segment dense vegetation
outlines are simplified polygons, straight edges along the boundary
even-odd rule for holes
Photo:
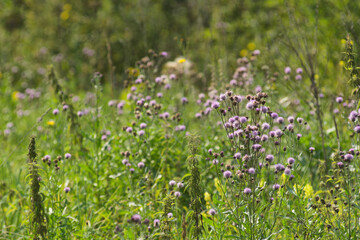
[[[111,0],[65,1],[5,0],[0,2],[0,113],[0,140],[2,148],[0,155],[0,239],[310,239],[360,239],[359,215],[360,211],[359,158],[360,122],[360,61],[358,51],[360,46],[358,17],[360,2],[332,0],[304,1],[201,0],[197,1],[139,0]]]

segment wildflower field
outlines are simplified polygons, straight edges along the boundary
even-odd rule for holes
[[[222,239],[266,240],[275,239],[355,239],[360,239],[360,23],[360,1],[338,0],[183,0],[89,0],[77,1],[55,0],[1,0],[0,8],[0,239],[142,239],[175,239],[179,240]]]

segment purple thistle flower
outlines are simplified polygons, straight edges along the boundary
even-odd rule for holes
[[[295,159],[291,157],[287,159],[287,161],[289,164],[293,164],[295,161]]]
[[[122,108],[123,110],[123,108],[125,104],[125,103],[126,102],[122,101],[117,104],[117,108],[121,110]]]
[[[232,175],[233,174],[229,171],[225,171],[223,174],[224,177],[226,178],[230,178]]]
[[[274,112],[271,113],[271,118],[275,119],[278,118],[278,114]]]
[[[142,168],[146,165],[142,162],[139,162],[138,165],[139,168]]]
[[[242,124],[246,122],[247,122],[247,118],[243,116],[239,118],[240,123],[242,123]]]
[[[224,94],[220,94],[219,99],[222,101],[226,100],[226,95]]]
[[[147,126],[147,124],[145,123],[141,123],[140,126],[141,129],[145,129]]]
[[[170,212],[169,214],[168,212],[168,216],[167,214],[168,218],[173,218],[173,214]]]
[[[250,110],[253,109],[255,104],[254,105],[254,101],[249,101],[246,105],[246,109]]]
[[[154,219],[154,227],[159,227],[160,225],[160,220],[158,219]]]
[[[145,133],[145,131],[144,130],[140,130],[138,133],[138,134],[140,137],[144,135]]]
[[[54,109],[53,111],[53,115],[57,115],[59,112],[59,110],[58,109]]]
[[[165,119],[169,118],[170,114],[168,112],[164,112],[163,115]]]
[[[160,83],[162,81],[161,77],[156,77],[155,79],[155,83]]]
[[[220,162],[216,159],[214,159],[213,162],[214,165],[216,165]]]
[[[310,153],[312,153],[316,150],[315,149],[314,147],[310,147],[309,149]]]
[[[355,126],[354,130],[356,133],[360,133],[360,126],[358,125],[356,126]]]
[[[160,92],[156,94],[158,95],[157,96],[158,98],[162,98],[163,96],[164,95]]]
[[[66,153],[65,155],[65,159],[70,159],[71,158],[71,154],[70,153]]]
[[[78,111],[77,113],[78,117],[81,117],[85,114],[81,111]]]
[[[150,106],[155,106],[156,104],[156,100],[151,100],[149,103]]]
[[[273,187],[274,190],[278,190],[280,187],[280,185],[278,184],[274,184]]]
[[[342,103],[343,102],[343,98],[341,97],[337,97],[336,100],[337,103]]]
[[[275,120],[280,124],[284,123],[284,118],[280,117],[279,117]]]
[[[176,75],[174,74],[170,74],[169,77],[170,80],[175,80],[176,79]]]
[[[345,165],[341,162],[338,162],[337,165],[340,169],[341,168]]]
[[[211,107],[214,109],[216,109],[220,107],[220,103],[216,101],[212,103]]]
[[[181,100],[182,104],[184,104],[188,103],[188,99],[185,97],[184,96]]]
[[[275,133],[276,137],[280,138],[283,134],[282,130],[278,129],[275,131]]]
[[[271,126],[267,123],[263,123],[262,126],[263,131],[264,130],[268,130],[270,127]]]
[[[355,122],[358,115],[357,112],[353,111],[352,111],[349,116],[348,119],[353,122]]]
[[[184,186],[185,185],[181,182],[177,183],[177,185],[178,188],[183,188]]]
[[[70,192],[70,188],[69,187],[65,187],[64,190],[65,193],[69,193]]]
[[[259,144],[255,144],[251,147],[256,151],[259,151],[260,150],[262,146]]]
[[[243,192],[245,193],[243,194],[250,194],[252,192],[250,188],[245,188]]]
[[[285,175],[290,175],[291,174],[291,170],[288,168],[286,168],[284,172]]]
[[[134,168],[131,168],[129,169],[130,173],[134,173],[135,169],[134,171]]]
[[[164,51],[160,53],[161,56],[167,58],[168,57],[168,53]]]
[[[265,133],[263,136],[262,134],[261,141],[264,142],[268,141],[268,137]]]
[[[275,137],[275,132],[274,131],[270,131],[269,133],[270,137]]]
[[[132,127],[127,127],[126,130],[126,132],[131,133],[132,133],[133,130]]]
[[[298,81],[302,80],[302,76],[298,74],[298,75],[295,76],[295,79]]]
[[[242,153],[238,152],[234,154],[234,159],[240,159],[241,158],[241,154]]]
[[[290,74],[291,73],[291,69],[288,65],[286,68],[285,66],[284,73],[286,74]]]
[[[170,187],[171,186],[172,187],[176,185],[176,181],[172,180],[169,182]]]
[[[185,131],[186,127],[185,125],[180,125],[175,127],[175,131]]]
[[[249,174],[255,174],[255,169],[253,168],[249,168],[248,171]]]
[[[285,167],[281,164],[276,164],[275,167],[276,170],[279,171],[284,171],[285,169]]]
[[[266,156],[265,160],[271,163],[274,159],[274,156],[270,154]]]
[[[262,90],[261,86],[256,86],[255,91],[257,93],[262,91]]]
[[[297,74],[302,74],[303,73],[303,69],[301,68],[297,68],[296,71]]]
[[[136,223],[141,223],[141,216],[139,214],[135,214],[131,217],[131,221],[132,221]]]
[[[289,116],[288,118],[288,122],[291,123],[295,122],[294,121],[294,117],[293,116]]]
[[[181,195],[181,193],[177,191],[174,193],[175,197],[179,198]]]
[[[351,154],[347,154],[344,156],[344,160],[346,161],[350,161],[353,160],[353,155]]]
[[[216,213],[217,212],[213,209],[210,209],[209,212],[210,215],[214,216]]]
[[[51,156],[49,155],[45,155],[44,158],[46,161],[47,161],[51,159]]]

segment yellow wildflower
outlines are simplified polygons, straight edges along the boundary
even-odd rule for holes
[[[300,194],[299,192],[300,192],[301,192],[305,193],[305,197],[308,198],[312,197],[312,196],[314,193],[314,191],[311,185],[310,184],[306,184],[303,188],[302,191],[301,191],[301,187],[299,186],[300,185],[294,184],[294,189],[296,194]],[[298,191],[299,189],[299,191],[298,193],[297,189]]]
[[[284,174],[282,174],[281,176],[281,180],[284,184],[286,180],[286,175]]]
[[[264,179],[261,179],[259,185],[261,186],[259,187],[264,187],[265,182]]]
[[[63,12],[61,13],[60,18],[65,21],[68,19],[69,19],[70,15],[70,10],[71,12],[72,6],[69,4],[65,4],[63,8]]]
[[[303,190],[304,190],[305,194],[305,197],[308,198],[312,197],[313,193],[314,193],[314,191],[311,185],[310,184],[306,184]]]
[[[221,184],[218,178],[216,178],[214,179],[215,185],[215,186],[218,192],[222,195],[223,195],[223,190],[222,192]]]
[[[186,59],[182,58],[178,60],[179,63],[183,63],[186,62]]]
[[[55,125],[55,121],[51,120],[47,122],[47,125],[52,126],[53,126]]]
[[[72,9],[72,5],[70,4],[65,4],[63,8],[65,12],[66,11],[68,12]]]
[[[206,202],[211,202],[211,197],[209,193],[207,192],[204,193],[204,198]]]
[[[243,57],[247,56],[248,52],[246,49],[242,49],[240,52],[240,56]]]
[[[315,80],[318,80],[319,79],[319,75],[317,74],[315,74]]]
[[[346,44],[347,40],[345,39],[341,39],[341,44],[344,45]]]
[[[66,20],[70,17],[70,15],[68,11],[63,11],[60,16],[61,19],[65,21]]]
[[[342,67],[346,64],[345,63],[344,61],[340,61],[339,64],[340,67]]]
[[[250,42],[247,46],[247,48],[251,51],[255,50],[256,45],[254,44],[256,43]]]
[[[19,92],[18,91],[14,91],[11,96],[14,101],[18,100],[18,94]]]

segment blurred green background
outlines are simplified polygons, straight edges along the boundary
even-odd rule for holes
[[[263,0],[197,0],[88,0],[74,1],[52,0],[1,0],[0,5],[0,72],[12,72],[12,84],[23,87],[41,85],[48,66],[53,63],[61,77],[67,81],[69,88],[87,89],[93,72],[98,71],[105,75],[104,81],[113,84],[114,89],[120,90],[126,77],[125,70],[146,54],[149,49],[157,51],[169,51],[171,59],[182,55],[196,63],[196,69],[204,74],[204,86],[208,86],[212,68],[223,64],[224,79],[230,79],[236,64],[235,59],[240,56],[245,56],[255,49],[260,49],[266,60],[266,64],[283,69],[284,64],[299,64],[294,52],[287,46],[291,38],[298,50],[303,53],[317,51],[318,64],[317,72],[321,77],[319,81],[320,87],[331,85],[330,91],[341,87],[342,79],[336,78],[342,56],[342,41],[349,32],[357,47],[360,41],[358,35],[359,30],[358,15],[360,8],[360,1],[328,0],[309,1],[301,0]]]

